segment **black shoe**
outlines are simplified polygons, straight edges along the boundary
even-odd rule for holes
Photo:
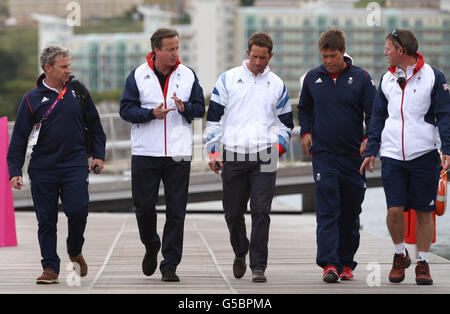
[[[244,275],[246,271],[246,267],[245,256],[241,258],[235,257],[233,264],[233,273],[235,278],[238,279],[242,278]]]
[[[179,282],[180,280],[178,276],[176,274],[175,267],[171,266],[167,266],[163,269],[161,269],[162,276],[161,280],[167,282]]]
[[[262,283],[267,282],[267,279],[264,274],[264,271],[260,270],[254,270],[252,273],[252,281],[256,283]]]
[[[143,273],[147,276],[149,276],[153,275],[156,270],[157,266],[157,257],[161,244],[156,244],[158,245],[154,245],[147,250],[143,260],[142,263],[142,269]]]

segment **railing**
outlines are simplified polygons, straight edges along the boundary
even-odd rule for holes
[[[105,173],[119,175],[130,170],[131,145],[130,132],[131,124],[121,119],[118,113],[108,113],[100,115],[102,125],[107,136],[106,151]],[[296,126],[292,133],[289,149],[287,153],[280,158],[280,167],[291,165],[304,161],[308,161],[303,152],[300,142],[300,127]],[[192,167],[192,172],[201,171],[208,171],[207,158],[197,156],[193,158]],[[204,135],[202,131],[200,135],[194,135],[194,141],[193,151],[203,154],[205,148]],[[24,169],[28,167],[31,154],[31,147],[28,147],[25,160]],[[14,122],[9,122],[9,138],[11,138],[12,131],[14,126]],[[203,121],[197,121],[196,127],[201,127],[204,131]],[[24,174],[26,177],[26,170]]]

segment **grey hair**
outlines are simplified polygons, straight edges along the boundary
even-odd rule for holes
[[[45,68],[45,64],[50,64],[52,67],[55,63],[55,58],[58,56],[66,57],[70,55],[70,53],[69,49],[59,45],[51,45],[43,49],[40,55],[40,64],[43,71],[46,72]]]

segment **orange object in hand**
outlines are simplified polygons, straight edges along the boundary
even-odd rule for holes
[[[445,215],[444,214],[446,210],[447,200],[447,171],[441,171],[438,188],[438,193],[436,201],[436,214],[439,216]]]

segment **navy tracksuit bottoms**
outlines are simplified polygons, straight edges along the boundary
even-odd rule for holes
[[[359,171],[362,160],[361,156],[342,156],[324,152],[313,155],[313,170],[316,187],[317,213],[317,228],[316,232],[317,242],[317,255],[316,262],[321,268],[329,265],[337,267],[338,272],[342,272],[343,266],[353,269],[358,265],[354,260],[354,256],[359,246],[360,236],[359,230],[360,226],[359,216],[361,212],[361,205],[364,199],[365,190],[366,186],[365,177],[360,175]]]
[[[57,240],[58,202],[60,197],[65,214],[68,218],[68,224],[67,251],[70,256],[75,257],[81,254],[84,241],[84,233],[86,225],[88,213],[89,195],[88,191],[89,171],[88,167],[71,167],[60,169],[29,169],[28,171],[31,183],[31,192],[37,218],[38,222],[38,236],[42,259],[41,262],[43,268],[49,268],[59,274],[60,268],[60,259],[57,254]]]
[[[184,226],[188,193],[190,170],[190,161],[184,160],[176,161],[171,157],[160,157],[138,156],[134,155],[132,158],[132,195],[136,211],[136,216],[141,240],[148,251],[154,245],[161,246],[161,241],[157,231],[157,223],[156,204],[158,200],[158,195],[161,179],[164,185],[164,192],[166,208],[166,221],[164,226],[162,242],[162,253],[164,260],[161,262],[160,269],[164,269],[167,265],[171,265],[175,267],[180,263],[182,257]]]

